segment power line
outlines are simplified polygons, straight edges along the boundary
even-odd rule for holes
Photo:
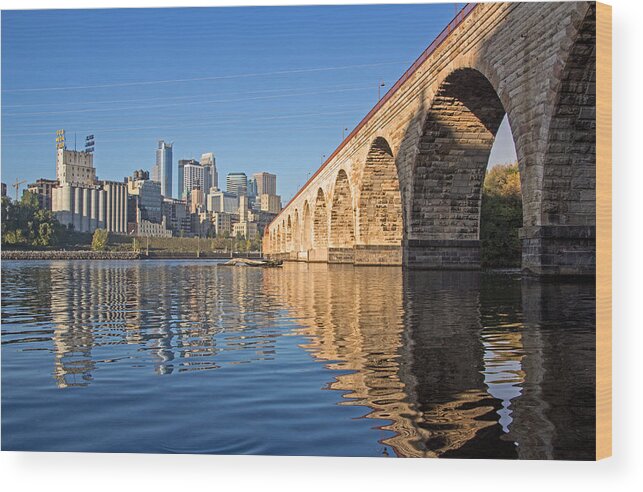
[[[193,101],[155,105],[101,108],[89,108],[73,110],[38,112],[12,113],[5,113],[4,116],[23,116],[52,115],[76,113],[105,112],[134,110],[141,109],[146,110],[180,106],[225,103],[275,99],[287,97],[294,97],[356,91],[364,90],[368,87],[356,87],[358,88],[332,90],[311,92],[289,93],[268,96],[264,96],[245,98],[220,99],[201,101]]]
[[[168,96],[148,98],[123,99],[99,101],[95,100],[89,101],[67,101],[63,103],[67,106],[73,105],[96,104],[110,104],[148,101],[171,100],[187,99],[199,97],[207,97],[219,95],[218,93],[213,94],[196,94],[177,96]],[[258,94],[300,90],[300,87],[285,87],[283,88],[267,89],[250,91],[224,92],[228,95],[249,94]],[[58,99],[54,102],[47,102],[36,104],[3,105],[3,109],[9,109],[30,107],[55,106],[60,106],[61,102]],[[338,86],[311,87],[307,90],[337,89],[348,89],[357,88],[357,86],[336,85]]]
[[[276,115],[264,117],[258,116],[253,116],[253,120],[262,121],[286,119],[317,116],[333,116],[338,115],[353,114],[363,108],[357,106],[355,109],[331,112],[304,113],[300,113],[284,115]],[[176,123],[171,125],[161,125],[137,127],[115,127],[99,129],[94,128],[91,130],[95,133],[103,133],[123,131],[132,131],[154,129],[154,130],[163,129],[177,129]],[[189,124],[181,124],[179,128],[196,127],[207,127],[217,125],[233,123],[244,120],[235,119],[230,120],[222,120],[214,122],[206,122]],[[51,135],[51,131],[46,132],[41,132],[14,134],[3,134],[3,137],[7,137],[38,136]],[[84,132],[80,130],[76,130],[80,133]]]
[[[78,86],[66,86],[33,88],[11,89],[2,89],[2,92],[8,93],[53,91],[74,90],[139,86],[163,84],[170,83],[178,83],[198,81],[221,80],[244,78],[301,73],[307,73],[329,71],[357,68],[377,67],[387,65],[399,64],[401,62],[397,61],[395,62],[387,62],[368,64],[349,65],[332,67],[322,67],[306,69],[283,70],[279,71],[252,73],[221,76],[200,77],[192,78],[175,79],[144,81],[121,83],[92,85]]]

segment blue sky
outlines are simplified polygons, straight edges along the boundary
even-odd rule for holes
[[[178,159],[196,157],[205,152],[215,152],[221,185],[227,172],[272,172],[278,174],[278,191],[287,201],[341,141],[343,128],[352,129],[376,102],[378,80],[390,87],[454,16],[454,4],[301,7],[2,11],[2,181],[10,185],[17,178],[32,181],[40,177],[55,178],[55,130],[65,128],[68,147],[73,148],[75,132],[80,146],[89,132],[96,137],[95,164],[99,178],[120,180],[136,169],[152,169],[158,139],[174,142],[174,180]],[[513,143],[505,125],[501,129],[490,163],[514,160]]]

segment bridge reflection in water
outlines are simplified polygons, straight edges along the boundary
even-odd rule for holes
[[[279,269],[230,268],[211,263],[169,262],[3,262],[2,288],[3,402],[13,421],[2,421],[9,449],[27,431],[30,449],[42,448],[42,435],[59,436],[46,449],[67,438],[57,449],[78,449],[73,435],[50,414],[82,405],[85,411],[75,417],[76,425],[90,436],[114,414],[125,423],[131,414],[161,413],[168,418],[162,434],[170,432],[194,452],[215,452],[220,449],[271,454],[359,454],[377,447],[377,439],[390,455],[418,457],[490,457],[537,459],[594,459],[595,405],[595,295],[593,283],[539,281],[518,276],[448,271],[405,271],[400,268],[290,263]],[[153,439],[159,427],[152,421],[125,428],[145,444],[131,450],[147,452],[166,449]],[[288,441],[288,448],[275,448],[290,428],[309,428],[307,440]],[[358,426],[362,447],[343,450],[337,447]],[[178,423],[185,421],[192,428],[209,429],[192,444]],[[186,406],[164,404],[174,391],[185,395]],[[273,438],[249,448],[235,443],[251,442],[264,432]],[[259,430],[248,425],[264,414],[267,424]],[[378,430],[354,421],[354,416],[366,416]],[[351,412],[328,411],[338,401]],[[126,450],[118,440],[108,450]],[[230,443],[237,447],[222,446],[222,431]],[[342,392],[336,399],[328,390]],[[220,410],[234,408],[232,415]],[[48,405],[40,404],[45,393]]]
[[[282,299],[310,341],[305,347],[317,360],[326,361],[331,369],[344,371],[328,387],[344,392],[344,404],[369,406],[368,418],[390,420],[384,428],[395,434],[383,442],[401,457],[467,457],[539,459],[594,459],[595,377],[594,285],[586,282],[545,283],[531,279],[469,272],[404,271],[385,267],[359,268],[313,264],[291,264],[284,271],[265,271],[264,290]]]

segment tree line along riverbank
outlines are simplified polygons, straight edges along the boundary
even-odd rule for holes
[[[2,250],[1,255],[1,260],[134,260],[157,259],[231,259],[230,253],[218,253],[206,252],[198,254],[191,252],[151,252],[148,254],[143,251],[112,251],[64,250]],[[233,253],[234,258],[250,258],[254,259],[262,257],[259,252],[249,252],[247,253]]]

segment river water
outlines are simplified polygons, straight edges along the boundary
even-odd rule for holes
[[[318,264],[288,264],[278,269],[227,267],[215,261],[2,261],[2,450],[416,457],[518,458],[525,459],[593,459],[595,447],[595,291],[593,283],[539,281],[509,274],[405,271],[394,267],[358,267]]]

